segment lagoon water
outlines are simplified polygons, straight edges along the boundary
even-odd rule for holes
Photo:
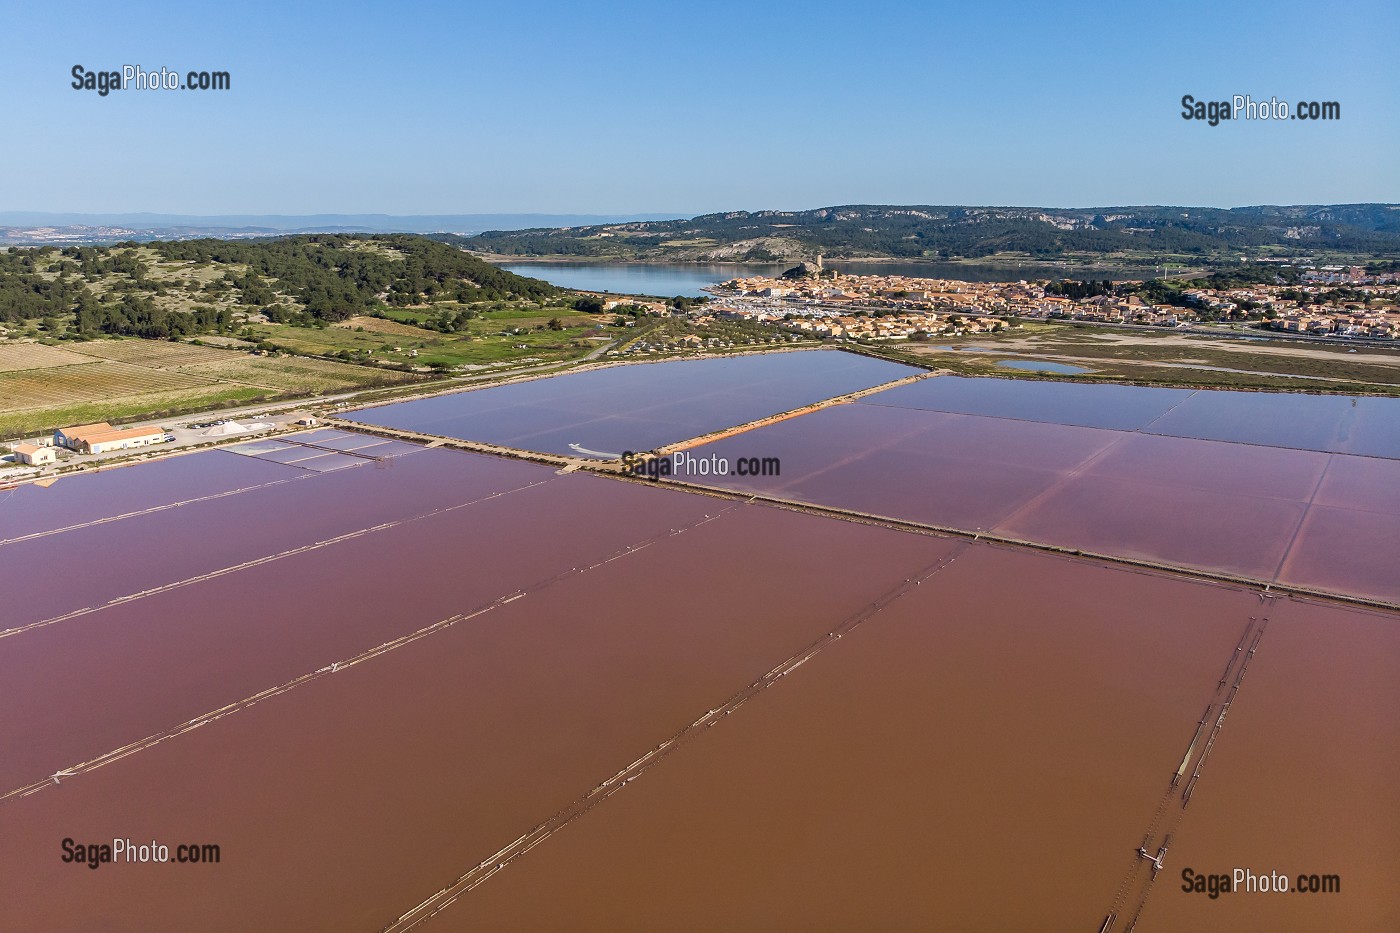
[[[521,275],[541,279],[562,287],[595,291],[668,297],[680,296],[699,297],[705,294],[702,289],[738,277],[761,275],[778,275],[793,264],[765,265],[716,264],[614,263],[533,263],[503,264],[505,270]]]
[[[541,279],[562,287],[595,291],[668,297],[677,296],[698,297],[704,294],[703,289],[737,277],[777,275],[796,264],[791,261],[778,264],[736,264],[589,262],[527,262],[502,264],[503,269],[521,275]],[[978,282],[1013,282],[1024,279],[1130,279],[1148,277],[1142,270],[1097,268],[1088,269],[1043,265],[968,264],[923,262],[851,262],[828,262],[831,268],[851,275],[897,275],[928,278],[942,278]]]

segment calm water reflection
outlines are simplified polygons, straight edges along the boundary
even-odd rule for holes
[[[513,273],[540,279],[566,288],[668,297],[677,295],[695,297],[703,295],[703,288],[739,277],[766,275],[775,276],[795,265],[795,261],[777,264],[684,264],[680,263],[548,262],[511,263],[500,266]],[[1012,282],[1024,279],[1139,279],[1152,276],[1155,272],[1129,269],[1085,269],[1041,264],[1007,265],[910,262],[828,262],[828,266],[844,273],[856,275],[899,275],[915,277],[956,279],[977,282]]]
[[[628,451],[644,451],[919,373],[913,367],[843,352],[810,350],[804,351],[662,362],[606,368],[365,409],[351,416],[361,422],[557,454],[610,458]]]

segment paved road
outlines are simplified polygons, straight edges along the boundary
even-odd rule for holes
[[[0,461],[0,483],[66,472],[76,464],[96,466],[141,455],[159,455],[199,445],[222,442],[233,443],[240,440],[290,428],[299,420],[314,412],[352,402],[380,389],[362,389],[329,395],[259,404],[238,408],[193,413],[171,418],[124,423],[122,427],[157,427],[175,436],[174,442],[131,450],[121,450],[98,454],[74,454],[60,450],[60,463],[39,469],[8,465]],[[478,371],[421,384],[417,387],[426,392],[435,392],[470,386],[474,383],[541,372],[595,360],[617,342],[613,340],[601,344],[580,359],[548,362],[522,367]],[[265,423],[272,426],[252,432],[211,437],[205,434],[208,428],[191,429],[185,426],[192,424],[206,424],[219,420]]]

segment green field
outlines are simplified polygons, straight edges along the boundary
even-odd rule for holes
[[[334,361],[254,355],[246,350],[222,349],[177,342],[122,338],[68,343],[62,347],[23,342],[0,342],[0,438],[37,434],[66,425],[106,420],[116,423],[219,408],[414,381],[421,376]]]
[[[557,305],[512,305],[499,310],[479,310],[477,306],[440,303],[429,309],[385,309],[377,315],[352,318],[343,325],[320,328],[272,324],[249,325],[250,337],[267,345],[295,353],[362,361],[371,360],[409,367],[440,369],[514,362],[522,360],[565,360],[583,356],[598,344],[589,338],[613,338],[621,331],[611,326],[612,314],[585,315]],[[436,329],[436,321],[465,312],[477,314],[448,334]],[[561,329],[550,328],[553,320]]]
[[[117,400],[53,406],[22,411],[0,413],[0,437],[9,439],[45,434],[63,426],[108,421],[115,424],[177,416],[191,412],[208,411],[271,400],[270,394],[257,389],[220,386],[203,393],[180,393],[172,395],[146,395]]]

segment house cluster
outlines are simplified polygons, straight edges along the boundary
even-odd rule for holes
[[[1400,284],[1400,272],[1386,272],[1368,273],[1364,267],[1358,266],[1325,265],[1320,267],[1302,270],[1302,278],[1305,283],[1337,285],[1377,285]]]
[[[1044,302],[1051,309],[1044,314],[1031,316],[1047,318],[1067,318],[1073,321],[1094,321],[1100,324],[1144,324],[1166,328],[1174,328],[1195,319],[1196,315],[1168,304],[1149,304],[1133,294],[1124,299],[1097,293],[1095,296],[1074,301],[1056,296],[1047,296]]]
[[[603,304],[603,310],[610,312],[620,308],[639,307],[647,314],[661,316],[670,316],[670,311],[664,302],[647,300],[639,298],[624,297],[605,300]]]
[[[1255,286],[1222,290],[1200,289],[1182,293],[1197,306],[1210,310],[1224,318],[1262,317],[1266,326],[1281,331],[1319,335],[1377,339],[1400,339],[1400,285],[1374,284],[1317,284],[1293,286]]]
[[[757,277],[735,279],[715,289],[718,296],[754,299],[776,299],[791,303],[806,303],[841,309],[891,308],[922,312],[935,311],[971,313],[1013,313],[1036,310],[1044,293],[1041,287],[1022,282],[1015,285],[965,282],[950,280],[917,278],[895,275],[848,275],[828,272],[822,277],[791,280]]]
[[[1299,309],[1285,314],[1269,322],[1269,326],[1276,330],[1325,336],[1359,337],[1379,339],[1400,339],[1400,314],[1393,313],[1354,311],[1341,314],[1320,314]]]
[[[1061,297],[1049,296],[1044,301],[1052,308],[1044,317],[1108,323],[1124,323],[1168,327],[1176,327],[1189,320],[1194,320],[1195,316],[1179,308],[1167,305],[1151,305],[1135,295],[1122,298],[1104,295],[1098,295],[1076,301]]]
[[[898,276],[859,276],[828,273],[794,280],[759,277],[737,278],[715,288],[712,312],[776,323],[782,322],[794,329],[820,335],[883,338],[949,332],[948,317],[972,318],[963,331],[977,332],[984,317],[1063,319],[1111,324],[1131,324],[1175,328],[1208,319],[1262,321],[1264,326],[1290,332],[1373,339],[1400,339],[1400,273],[1368,274],[1360,267],[1338,267],[1304,270],[1302,285],[1258,285],[1227,289],[1200,288],[1181,292],[1188,306],[1150,303],[1138,295],[1094,295],[1076,298],[1047,293],[1044,282],[980,283]],[[855,315],[853,324],[834,323]]]
[[[859,323],[847,329],[866,333],[851,336],[906,336],[915,333],[977,332],[996,329],[999,317],[1058,318],[1175,326],[1183,321],[1181,309],[1146,305],[1137,297],[1122,299],[1105,296],[1075,300],[1046,293],[1042,282],[982,283],[888,275],[864,276],[832,274],[821,278],[790,280],[755,277],[735,279],[715,289],[719,303],[715,309],[763,320],[781,320],[797,314],[819,318],[881,311],[878,321]],[[825,328],[836,332],[830,323],[813,323],[801,329],[820,333]]]
[[[932,312],[921,314],[900,314],[873,316],[863,315],[795,316],[778,324],[794,333],[813,337],[861,340],[901,340],[923,335],[956,335],[997,332],[1008,327],[1007,321],[992,317],[965,317],[958,315],[941,316]]]

